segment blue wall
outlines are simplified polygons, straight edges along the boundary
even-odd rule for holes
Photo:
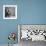
[[[8,41],[7,37],[10,32],[16,32],[16,35],[18,31],[17,28],[18,30],[17,25],[20,24],[46,24],[46,0],[0,0],[0,44],[3,43],[8,43]],[[17,16],[18,16],[17,20],[4,20],[3,17],[3,5],[9,5],[7,4],[16,5],[18,6],[17,11]],[[16,42],[17,44],[17,40],[16,38]]]
[[[17,26],[20,21],[20,2],[19,2],[16,0],[0,0],[0,44],[5,44],[6,42],[6,45],[9,41],[8,40],[8,34],[11,32],[16,32],[16,35],[18,35],[18,30]],[[3,19],[3,5],[18,5],[18,17],[15,21],[15,19],[11,20]],[[19,41],[17,39],[19,38],[17,37],[15,42],[17,43]]]
[[[46,0],[23,0],[22,4],[23,2],[22,11],[21,20],[21,24],[46,24]]]

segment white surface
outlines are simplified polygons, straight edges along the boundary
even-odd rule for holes
[[[21,40],[23,38],[27,38],[28,36],[27,37],[28,32],[27,34],[28,30],[21,30],[22,34]]]
[[[32,37],[32,41],[36,41],[41,40],[39,41],[44,40],[45,40],[44,36],[42,35],[33,35],[29,37]]]

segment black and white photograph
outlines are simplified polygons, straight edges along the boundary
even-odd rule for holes
[[[3,5],[3,19],[17,19],[17,5]]]
[[[19,37],[18,41],[20,42],[20,46],[42,46],[44,42],[46,44],[46,25],[37,25],[25,24],[19,24],[18,27],[18,39]],[[46,45],[45,45],[45,46],[46,46]]]

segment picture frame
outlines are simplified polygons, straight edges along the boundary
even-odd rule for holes
[[[17,5],[3,5],[3,19],[17,19]]]

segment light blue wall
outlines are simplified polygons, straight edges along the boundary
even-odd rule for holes
[[[22,4],[23,2],[22,11],[23,12],[21,16],[21,24],[46,24],[46,0],[23,0]]]
[[[17,28],[18,30],[17,25],[20,24],[46,24],[46,0],[0,0],[0,43],[8,43],[8,41],[7,37],[9,33],[10,32],[18,32]],[[9,5],[7,4],[15,5],[16,4],[18,6],[17,11],[18,11],[17,14],[18,17],[17,20],[4,20],[3,17],[3,5]],[[16,33],[16,34],[17,34],[18,33]],[[17,43],[17,40],[16,41]]]
[[[5,44],[6,43],[7,45],[8,41],[8,34],[11,32],[16,32],[16,35],[18,35],[18,30],[17,26],[20,21],[20,5],[21,7],[20,3],[22,3],[16,0],[0,0],[0,44]],[[10,5],[8,4],[13,5],[18,5],[18,16],[17,14],[18,18],[15,20],[16,19],[12,20],[4,20],[3,17],[3,5]],[[18,37],[15,42],[17,43],[18,41],[17,42]]]

